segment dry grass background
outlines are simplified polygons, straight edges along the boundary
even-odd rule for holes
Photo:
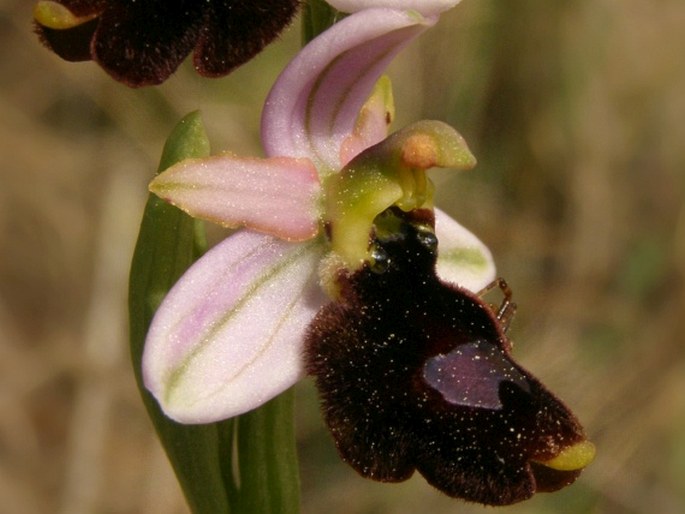
[[[600,451],[596,461],[573,487],[504,510],[513,513],[685,513],[685,208],[685,4],[680,0],[578,0],[574,2],[473,0],[464,2],[392,66],[400,123],[431,117],[446,120],[464,133],[481,163],[471,174],[434,173],[441,204],[491,246],[520,306],[513,330],[518,358],[574,407]],[[93,64],[65,64],[41,48],[30,31],[32,0],[0,0],[0,487],[0,512],[11,514],[85,514],[184,513],[188,512],[138,399],[128,361],[125,301],[128,266],[147,185],[166,135],[182,114],[201,108],[215,149],[258,153],[258,107],[279,70],[299,44],[295,28],[265,54],[229,78],[211,82],[197,78],[187,66],[161,88],[132,91],[113,83]],[[364,481],[339,462],[319,418],[311,383],[299,388],[298,435],[301,448],[304,513],[348,513],[483,512],[483,508],[449,500],[434,491],[419,477],[395,486]]]

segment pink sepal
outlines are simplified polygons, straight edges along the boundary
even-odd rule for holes
[[[405,12],[392,9],[369,9],[349,16],[331,27],[304,47],[279,76],[267,99],[263,113],[261,130],[263,145],[268,156],[284,155],[310,158],[322,174],[338,171],[341,167],[340,152],[343,140],[352,133],[361,107],[369,96],[374,85],[392,58],[412,39],[434,23],[436,19],[428,19],[415,12]]]
[[[496,268],[490,251],[477,237],[441,210],[435,208],[436,228],[436,235],[438,239],[437,275],[443,280],[476,292],[481,290],[496,278]]]
[[[318,284],[317,267],[323,249],[318,240],[297,244],[287,243],[272,237],[242,230],[221,242],[193,265],[166,296],[151,324],[143,357],[144,382],[169,417],[183,423],[205,423],[236,416],[259,406],[294,384],[302,376],[301,351],[305,330],[325,299]]]

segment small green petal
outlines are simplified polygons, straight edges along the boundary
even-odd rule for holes
[[[341,164],[345,165],[364,150],[380,142],[387,137],[388,127],[395,117],[394,98],[390,79],[385,74],[377,82],[370,96],[362,107],[356,120],[353,132],[343,141],[340,150]]]

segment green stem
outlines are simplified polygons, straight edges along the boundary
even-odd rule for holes
[[[303,45],[305,45],[325,30],[344,17],[344,14],[336,10],[323,0],[307,0],[304,4],[303,12],[302,35]]]
[[[221,438],[226,434],[232,438],[232,420],[208,425],[184,425],[176,423],[165,416],[152,396],[143,386],[141,362],[146,334],[156,309],[172,285],[201,254],[205,247],[203,226],[179,210],[150,194],[144,213],[131,267],[129,289],[130,347],[135,377],[149,415],[174,469],[191,510],[196,514],[221,514],[230,512],[227,491],[233,476],[227,475],[220,448],[226,444]],[[172,164],[188,157],[201,157],[209,154],[209,145],[199,115],[194,113],[185,117],[172,132],[165,146],[159,169],[163,170]]]

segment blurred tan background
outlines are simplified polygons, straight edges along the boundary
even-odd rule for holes
[[[421,118],[443,119],[462,131],[481,163],[469,174],[434,173],[440,204],[492,247],[500,272],[513,287],[519,311],[512,330],[518,358],[573,407],[598,447],[598,458],[573,487],[504,510],[513,513],[679,514],[685,511],[685,208],[685,3],[681,0],[578,0],[574,2],[466,0],[393,64],[399,126]],[[214,149],[258,154],[259,107],[275,76],[300,43],[297,26],[259,58],[224,80],[200,80],[186,64],[171,81],[157,89],[131,90],[110,81],[96,65],[63,63],[40,47],[31,31],[32,0],[0,0],[0,487],[0,512],[11,514],[180,514],[188,512],[139,400],[128,361],[125,297],[129,261],[149,181],[168,131],[185,112],[201,108]],[[417,476],[402,485],[383,485],[363,480],[337,459],[333,445],[321,422],[310,382],[299,386],[298,425],[305,514],[470,513],[492,511],[443,497]]]

